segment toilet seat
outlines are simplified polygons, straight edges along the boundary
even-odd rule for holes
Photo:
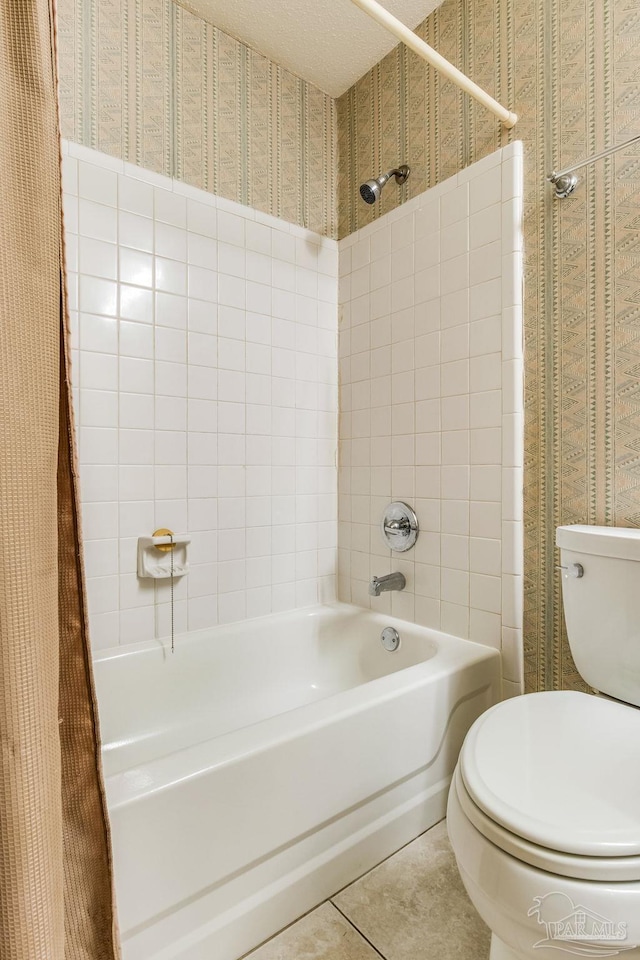
[[[511,833],[477,807],[467,792],[459,767],[457,767],[452,782],[452,790],[465,816],[478,832],[497,847],[515,859],[544,871],[561,877],[592,881],[609,882],[640,881],[640,856],[614,858],[600,857],[588,857],[564,853],[536,845],[515,834]]]
[[[484,836],[506,852],[534,866],[563,876],[597,880],[640,880],[640,711],[628,706],[573,692],[538,693],[506,701],[490,709],[474,724],[464,743],[454,785],[465,815]]]

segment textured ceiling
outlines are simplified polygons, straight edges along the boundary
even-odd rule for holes
[[[231,0],[184,0],[183,5],[217,27],[334,97],[340,95],[398,44],[395,38],[348,0]],[[443,0],[383,0],[387,9],[413,29],[421,23]]]

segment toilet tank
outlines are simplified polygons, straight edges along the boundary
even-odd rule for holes
[[[640,707],[640,529],[582,525],[557,527],[556,544],[560,548],[563,604],[569,643],[578,671],[586,682],[601,693]],[[577,576],[581,567],[584,575]]]

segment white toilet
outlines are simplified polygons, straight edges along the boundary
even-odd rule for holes
[[[640,959],[640,648],[640,530],[577,525],[557,528],[557,543],[561,550],[564,610],[570,646],[580,674],[601,696],[572,692],[535,693],[502,702],[479,717],[467,735],[452,782],[448,804],[448,829],[459,870],[472,902],[493,933],[490,960],[541,960],[566,956],[623,956]]]

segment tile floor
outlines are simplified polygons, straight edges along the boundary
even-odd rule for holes
[[[472,906],[460,881],[446,831],[446,825],[443,821],[247,956],[245,960],[380,960],[448,960],[488,960],[490,933]]]

